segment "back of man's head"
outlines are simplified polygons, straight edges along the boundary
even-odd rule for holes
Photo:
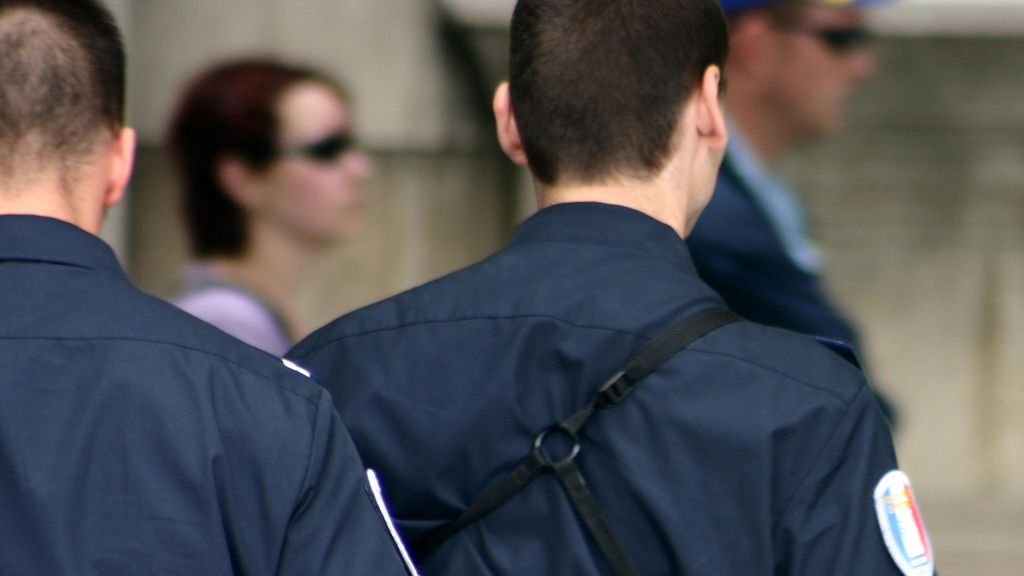
[[[83,162],[102,136],[115,133],[124,123],[125,55],[120,33],[110,12],[96,0],[0,0],[0,183],[24,172],[43,167],[56,170],[68,178],[77,165]]]
[[[724,64],[729,46],[725,22],[717,0],[518,0],[511,24],[510,94],[516,122],[533,176],[543,184],[567,183],[592,184],[622,176],[643,179],[659,173],[672,151],[672,141],[684,102],[698,84],[708,66]]]

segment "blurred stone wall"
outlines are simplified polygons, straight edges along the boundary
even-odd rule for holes
[[[903,423],[897,438],[901,464],[915,480],[943,575],[1024,574],[1024,404],[1024,76],[1024,34],[999,36],[886,37],[879,45],[880,75],[868,84],[855,103],[846,129],[834,140],[799,157],[789,167],[808,204],[815,229],[829,258],[828,276],[836,295],[862,326],[878,386],[886,390],[902,409]]]
[[[1024,370],[1024,79],[1015,71],[1024,70],[1024,37],[944,37],[887,38],[879,44],[880,75],[864,87],[840,137],[797,158],[789,168],[808,204],[817,233],[829,258],[828,275],[835,292],[866,331],[867,345],[880,385],[902,407],[905,420],[898,439],[904,465],[917,472],[917,483],[931,494],[974,494],[1024,499]]]

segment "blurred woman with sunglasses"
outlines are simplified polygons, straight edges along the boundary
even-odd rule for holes
[[[242,60],[221,64],[197,76],[182,95],[170,125],[170,147],[181,176],[184,214],[193,253],[198,262],[186,277],[184,293],[174,301],[182,309],[271,354],[282,355],[299,336],[299,321],[294,306],[304,273],[317,256],[354,232],[359,223],[371,166],[367,157],[354,149],[349,100],[340,83],[317,71],[268,60]]]

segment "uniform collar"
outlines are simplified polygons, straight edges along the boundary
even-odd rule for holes
[[[0,262],[11,261],[50,263],[85,268],[125,279],[127,277],[110,247],[99,238],[69,223],[53,218],[29,215],[0,215]]]
[[[509,245],[543,242],[556,242],[599,245],[636,252],[655,258],[668,261],[677,266],[696,272],[685,243],[671,227],[641,212],[621,206],[594,202],[573,202],[554,205],[541,210],[520,224],[512,236]]]

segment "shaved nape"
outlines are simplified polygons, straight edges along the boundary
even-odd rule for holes
[[[14,179],[16,172],[23,177],[32,170],[69,172],[61,176],[65,180],[72,179],[75,168],[85,163],[101,141],[114,135],[123,124],[124,96],[124,50],[119,32],[109,12],[93,0],[4,0],[0,7],[0,103],[0,181]]]

